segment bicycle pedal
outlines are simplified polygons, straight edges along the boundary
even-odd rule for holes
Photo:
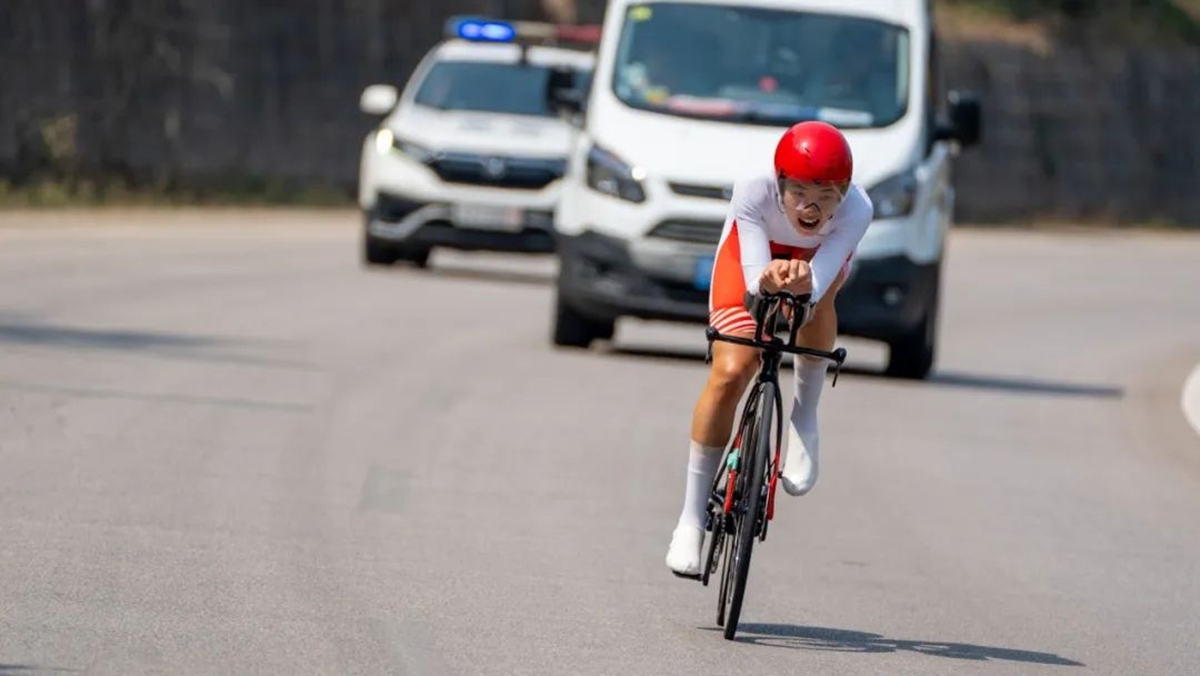
[[[673,575],[679,578],[691,580],[696,581],[702,581],[702,575],[698,573],[699,574],[685,574],[677,572],[672,570]]]

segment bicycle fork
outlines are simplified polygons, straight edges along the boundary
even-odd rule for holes
[[[738,468],[740,461],[740,456],[742,437],[740,431],[734,443],[733,450],[728,456],[727,465],[729,471],[726,483],[726,488],[723,506],[723,512],[727,515],[732,511]]]
[[[766,512],[766,517],[767,521],[773,520],[775,508],[776,489],[779,476],[781,472],[781,451],[780,446],[776,443],[774,456],[773,467],[769,480],[768,491],[768,496]]]

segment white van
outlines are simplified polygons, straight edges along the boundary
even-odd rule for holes
[[[555,302],[553,343],[584,348],[596,339],[611,338],[619,317],[694,322],[706,322],[708,273],[735,179],[770,170],[775,144],[786,127],[805,118],[832,122],[846,133],[855,155],[855,181],[868,189],[876,207],[875,219],[853,260],[850,278],[837,299],[842,333],[886,342],[890,346],[889,375],[924,379],[934,363],[941,266],[954,203],[951,170],[956,149],[979,141],[979,104],[968,95],[940,93],[931,0],[690,0],[682,1],[610,0],[588,95],[571,97],[571,77],[556,77],[548,95],[560,112],[568,113],[578,129],[555,218],[561,264]],[[948,116],[939,113],[946,99]]]

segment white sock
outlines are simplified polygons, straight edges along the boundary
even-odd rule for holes
[[[826,359],[815,360],[799,357],[794,368],[794,404],[791,417],[792,426],[798,431],[813,432],[817,431],[817,409],[820,396],[824,386],[828,365]]]
[[[819,400],[824,384],[828,363],[824,360],[811,360],[797,357],[794,367],[794,397],[788,432],[787,454],[784,465],[784,488],[790,495],[797,496],[807,494],[815,485],[819,470],[819,440],[817,420],[817,411]]]
[[[708,447],[691,440],[690,444],[686,486],[683,507],[677,526],[687,526],[702,528],[706,525],[706,516],[708,501],[712,491],[712,485],[725,447]]]

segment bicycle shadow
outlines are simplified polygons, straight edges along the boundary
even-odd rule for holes
[[[1087,666],[1081,662],[1050,653],[959,643],[894,639],[878,634],[854,630],[777,624],[749,624],[740,624],[735,641],[765,646],[815,651],[867,653],[895,653],[903,651],[935,657],[976,661],[1001,661],[1060,666]],[[720,630],[712,627],[705,627],[713,631]]]

